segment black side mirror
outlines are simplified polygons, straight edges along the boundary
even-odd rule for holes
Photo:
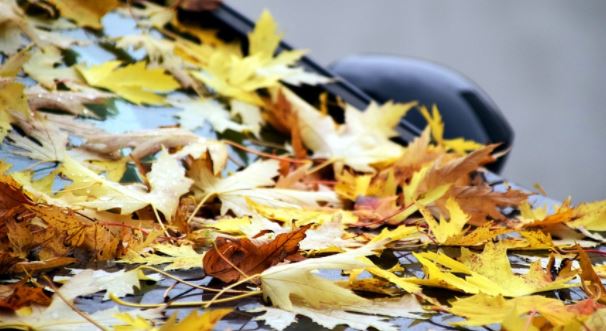
[[[491,98],[475,83],[461,74],[443,66],[423,60],[383,55],[353,55],[337,61],[330,66],[331,70],[369,95],[377,102],[382,103],[390,100],[404,102],[415,100],[428,105],[437,104],[445,124],[445,138],[461,137],[483,143],[501,143],[499,150],[509,149],[512,145],[514,134],[512,128]],[[421,130],[426,124],[419,112],[410,112],[404,119]],[[493,171],[498,173],[504,166],[505,156],[489,167]]]

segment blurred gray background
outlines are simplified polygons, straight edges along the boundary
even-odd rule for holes
[[[297,48],[310,49],[312,58],[325,65],[349,54],[361,52],[384,53],[423,58],[454,68],[478,83],[497,103],[514,128],[516,135],[514,146],[504,171],[506,179],[527,186],[539,182],[551,197],[562,199],[571,194],[574,202],[606,199],[606,88],[606,0],[570,1],[566,0],[454,1],[420,0],[411,1],[393,0],[362,1],[358,0],[305,1],[265,0],[228,0],[227,2],[255,20],[264,8],[268,8],[277,20],[288,41]]]

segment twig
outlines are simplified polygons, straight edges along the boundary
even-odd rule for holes
[[[260,276],[260,274],[256,274],[245,278],[241,280],[226,287],[214,296],[205,306],[205,308],[207,308],[219,300],[218,298],[227,291],[234,287],[249,281]]]
[[[145,269],[150,270],[163,275],[180,283],[182,283],[191,287],[202,290],[212,292],[220,292],[223,290],[221,289],[217,289],[198,285],[185,280],[166,272],[151,266],[140,266],[139,269]],[[234,290],[230,290],[229,293],[248,293],[248,291]]]
[[[254,154],[265,157],[278,160],[283,161],[294,163],[306,163],[307,161],[308,160],[300,159],[294,159],[289,157],[281,156],[276,155],[263,152],[252,149],[232,141],[226,140],[221,140],[225,143],[252,154]]]
[[[93,319],[87,314],[82,311],[73,304],[73,303],[66,299],[60,291],[46,275],[43,277],[51,288],[52,288],[55,294],[69,307],[76,313],[102,331],[109,331],[109,329],[103,326]]]
[[[202,306],[208,303],[210,301],[200,301],[182,302],[178,302],[163,304],[139,304],[125,301],[119,298],[115,294],[111,293],[109,295],[110,299],[118,304],[129,307],[144,308],[159,308],[157,307],[176,308]],[[215,300],[214,303],[225,303],[234,301],[249,297],[255,296],[261,294],[263,291],[251,291],[239,295],[227,298],[219,299]]]

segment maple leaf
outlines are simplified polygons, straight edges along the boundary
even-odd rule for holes
[[[528,198],[528,194],[516,189],[511,189],[501,192],[494,191],[489,185],[483,183],[479,185],[469,186],[454,186],[450,191],[448,196],[454,198],[466,214],[470,216],[469,223],[477,226],[485,223],[488,217],[503,222],[506,218],[500,210],[501,208],[510,207],[517,207]],[[442,207],[442,200],[438,200],[437,206]]]
[[[335,252],[340,252],[349,249],[361,246],[361,244],[352,238],[343,238],[347,236],[347,234],[344,230],[344,226],[339,214],[335,214],[331,220],[323,223],[314,229],[307,230],[305,238],[300,242],[300,249],[305,250],[311,250],[317,253]]]
[[[299,248],[299,242],[305,237],[305,233],[309,226],[305,226],[294,231],[277,235],[274,240],[259,246],[255,245],[248,238],[238,239],[232,239],[220,237],[215,240],[214,247],[205,254],[203,264],[205,273],[219,279],[224,282],[229,283],[260,273],[272,266],[296,254]]]
[[[0,78],[0,143],[7,136],[12,129],[11,124],[17,122],[18,118],[28,118],[30,115],[30,110],[27,103],[27,100],[24,94],[24,87],[22,84],[9,80]]]
[[[27,20],[25,15],[15,0],[6,0],[1,2],[0,3],[0,27],[2,28],[2,32],[0,36],[0,52],[10,55],[18,51],[22,46],[22,34],[24,34],[34,42],[39,42],[36,34],[31,24]]]
[[[448,150],[452,150],[458,154],[465,154],[466,152],[478,150],[485,146],[474,141],[468,140],[462,138],[448,139],[444,139],[444,124],[440,114],[435,103],[432,107],[432,112],[430,113],[426,106],[420,106],[419,109],[422,115],[427,122],[432,134],[434,141]]]
[[[31,306],[31,314],[25,315],[0,313],[0,328],[22,328],[39,330],[58,331],[93,330],[98,330],[97,326],[92,324],[86,319],[71,308],[64,300],[73,304],[73,300],[77,297],[92,294],[97,292],[99,283],[90,280],[93,274],[93,270],[85,270],[67,281],[59,290],[61,297],[55,293],[49,306],[47,307]],[[113,316],[121,311],[114,307],[105,310],[101,310],[88,315],[89,317],[101,325],[106,327],[110,327],[118,325],[124,325],[124,322]],[[128,312],[141,317],[150,320],[160,319],[162,316],[159,310],[155,309],[149,310],[143,310],[135,309]]]
[[[172,74],[184,88],[192,88],[200,95],[204,93],[199,83],[193,79],[186,69],[186,64],[181,58],[175,55],[175,48],[177,43],[163,39],[154,38],[149,33],[144,33],[140,35],[130,35],[117,38],[116,46],[127,50],[131,48],[135,50],[142,49],[146,51],[149,61],[150,67],[162,67],[168,72]]]
[[[367,304],[368,300],[355,294],[351,290],[341,287],[334,282],[315,275],[316,270],[333,269],[346,271],[374,266],[368,259],[360,258],[373,254],[373,250],[380,245],[371,244],[349,251],[319,258],[313,258],[298,262],[273,266],[260,274],[261,286],[264,299],[270,299],[273,305],[279,308],[290,311],[294,311],[293,297],[297,298],[303,304],[315,308],[330,307],[334,308],[341,307],[350,307]]]
[[[522,296],[538,292],[556,289],[573,287],[578,285],[567,283],[575,276],[565,277],[553,281],[546,277],[539,260],[530,266],[529,273],[523,276],[513,274],[507,255],[505,245],[501,243],[494,244],[488,241],[482,254],[475,254],[462,247],[460,262],[453,259],[444,254],[431,252],[413,253],[422,265],[426,274],[426,279],[410,279],[411,282],[423,285],[444,287],[454,289],[473,294],[481,292],[492,295],[502,295],[511,297]],[[467,275],[463,278],[454,274]]]
[[[191,245],[185,245],[177,246],[166,244],[156,244],[151,247],[153,252],[148,251],[140,252],[129,250],[118,262],[123,263],[152,265],[169,264],[163,268],[165,270],[184,270],[201,267],[201,262],[204,255],[196,252]]]
[[[140,280],[151,280],[158,281],[162,278],[157,274],[145,275],[141,270],[135,269],[128,271],[123,269],[115,272],[108,272],[103,270],[81,269],[71,269],[70,274],[77,275],[84,272],[88,275],[88,282],[97,285],[97,292],[105,291],[105,294],[102,300],[110,300],[110,293],[115,296],[120,298],[125,296],[134,294],[134,288],[140,289]],[[71,277],[61,276],[55,276],[53,280],[56,282],[69,281]]]
[[[606,289],[602,283],[600,278],[594,269],[590,258],[586,252],[577,244],[575,248],[578,252],[578,258],[581,270],[580,275],[582,282],[582,287],[588,296],[602,303],[606,303]]]
[[[181,126],[189,130],[193,130],[202,127],[207,122],[211,125],[216,132],[222,133],[228,129],[239,132],[250,130],[244,125],[231,120],[229,111],[218,101],[214,99],[199,100],[186,98],[172,98],[168,101],[175,107],[184,109],[177,114]]]
[[[53,46],[47,46],[33,51],[30,58],[23,66],[24,71],[33,79],[43,86],[48,89],[54,90],[57,81],[62,81],[81,82],[81,79],[73,66],[63,66],[63,59],[59,49]]]
[[[274,77],[292,85],[299,85],[303,83],[311,85],[326,83],[331,81],[325,77],[314,73],[306,72],[301,68],[296,68],[290,67],[305,54],[305,51],[295,50],[283,50],[275,57],[274,57],[282,37],[278,32],[278,26],[268,10],[264,10],[255,25],[255,28],[248,35],[250,56],[255,56],[260,58],[262,62],[261,67],[257,69],[257,74],[266,77]]]
[[[492,296],[481,293],[470,297],[457,299],[451,303],[450,313],[466,318],[465,321],[456,322],[455,325],[460,326],[474,326],[487,325],[497,323],[502,323],[508,316],[512,310],[515,311],[515,316],[519,316],[530,313],[539,314],[549,322],[553,327],[560,327],[568,324],[576,319],[576,314],[568,309],[563,302],[557,299],[534,295],[532,296],[524,296],[511,299],[506,299],[501,296]]]
[[[260,108],[258,106],[244,102],[239,101],[234,99],[230,101],[230,108],[232,116],[239,116],[241,119],[243,125],[252,133],[259,138],[261,127],[264,123]]]
[[[177,208],[180,196],[188,192],[191,185],[191,180],[185,177],[185,170],[180,163],[163,150],[152,164],[152,170],[148,173],[147,178],[152,189],[148,192],[138,187],[130,186],[124,186],[118,183],[107,180],[70,157],[65,157],[60,168],[62,174],[72,180],[71,184],[58,193],[64,201],[99,210],[120,209],[122,214],[129,214],[146,206],[151,205],[160,211],[168,218],[172,218]]]
[[[129,312],[116,313],[114,316],[126,324],[114,327],[114,331],[188,331],[192,330],[201,331],[210,331],[215,329],[215,325],[226,315],[233,311],[232,309],[225,308],[221,309],[205,310],[203,314],[199,314],[195,309],[179,321],[177,321],[177,317],[178,313],[174,313],[168,318],[164,324],[159,327],[155,327],[153,323],[140,316],[134,316]]]
[[[321,191],[315,192],[287,189],[263,188],[275,184],[272,178],[278,175],[279,163],[275,160],[256,161],[244,169],[225,178],[215,177],[205,165],[195,163],[188,173],[190,178],[194,179],[194,188],[198,193],[207,197],[215,195],[222,201],[221,214],[223,215],[231,209],[237,216],[241,216],[252,213],[246,199],[272,207],[288,207],[293,208],[316,207],[318,201],[337,203],[338,201],[333,191]]]
[[[89,84],[94,86],[108,89],[129,101],[136,104],[146,103],[152,105],[161,105],[166,103],[165,98],[152,92],[171,92],[180,86],[171,76],[165,74],[163,68],[146,68],[145,62],[137,62],[121,68],[121,61],[109,61],[98,65],[87,68],[80,66],[76,67]]]
[[[448,222],[441,214],[439,222],[437,222],[431,213],[425,208],[420,206],[419,209],[428,225],[437,242],[442,244],[447,243],[450,238],[458,235],[462,232],[470,217],[464,212],[456,201],[450,197],[446,203],[446,209],[448,210],[449,218]]]
[[[51,299],[45,293],[43,288],[27,286],[24,282],[20,282],[13,285],[0,285],[0,310],[5,310],[16,311],[20,308],[34,304],[43,306],[47,306],[51,303]]]
[[[86,0],[85,1],[79,0],[51,0],[50,2],[58,8],[62,15],[75,21],[79,26],[92,28],[95,29],[102,29],[101,19],[106,13],[118,7],[119,3],[117,0],[106,0],[102,1]]]
[[[38,115],[30,117],[19,116],[15,118],[15,123],[22,131],[13,130],[8,135],[8,144],[14,148],[11,153],[19,155],[44,162],[49,162],[62,161],[67,154],[68,134],[62,130],[55,124]]]
[[[582,227],[588,230],[593,231],[606,231],[606,226],[604,220],[606,220],[606,200],[601,200],[603,201],[599,201],[588,203],[583,203],[579,205],[574,208],[572,218],[575,219],[567,224],[573,227]]]
[[[283,330],[297,321],[296,315],[306,316],[318,324],[329,329],[333,329],[339,325],[347,325],[353,328],[363,330],[370,328],[375,328],[379,330],[399,330],[397,326],[391,323],[384,317],[379,316],[396,317],[400,317],[416,319],[422,318],[416,314],[425,312],[413,296],[402,296],[404,297],[393,299],[377,299],[373,300],[368,303],[349,307],[344,307],[337,309],[326,307],[320,309],[302,305],[294,305],[292,311],[285,310],[271,307],[261,306],[248,309],[249,312],[262,312],[265,314],[255,317],[255,320],[263,321],[268,325],[277,330]]]
[[[345,108],[345,124],[338,126],[330,116],[321,113],[290,90],[284,88],[279,91],[291,103],[297,114],[299,128],[304,144],[313,151],[315,157],[321,157],[342,162],[358,171],[373,172],[372,164],[393,162],[401,156],[403,148],[389,139],[394,133],[393,128],[399,123],[400,117],[413,107],[415,103],[401,104],[394,104],[388,103],[380,108],[375,105],[369,106],[369,112],[361,112],[350,106]]]
[[[298,227],[312,223],[317,224],[323,224],[331,221],[337,217],[345,224],[351,224],[357,222],[357,217],[349,211],[340,209],[332,209],[324,208],[319,210],[308,208],[303,209],[299,208],[278,208],[265,205],[262,203],[258,203],[250,199],[247,199],[247,204],[258,214],[269,219],[285,223],[288,225],[293,224]]]

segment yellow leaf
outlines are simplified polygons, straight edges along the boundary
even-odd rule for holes
[[[264,10],[256,23],[254,30],[248,35],[249,43],[249,54],[257,54],[267,58],[272,58],[280,42],[282,35],[277,33],[278,26],[269,11]]]
[[[147,252],[136,252],[131,250],[117,262],[124,263],[131,263],[151,265],[168,264],[163,270],[184,270],[202,267],[202,261],[204,254],[200,254],[195,251],[192,246],[188,245],[176,246],[168,244],[158,244],[151,246],[155,253]]]
[[[406,278],[400,277],[389,271],[380,268],[375,266],[371,267],[365,268],[365,270],[376,276],[387,280],[403,290],[409,293],[418,293],[422,290],[418,285],[408,281],[408,280],[412,278]]]
[[[447,222],[441,214],[439,224],[430,212],[425,208],[419,205],[419,209],[437,242],[442,244],[447,242],[450,238],[460,234],[470,217],[464,212],[454,198],[448,198],[446,205],[449,215],[449,219]]]
[[[376,242],[374,243],[383,242],[389,243],[390,242],[402,240],[413,236],[419,234],[417,227],[401,225],[396,228],[397,229],[391,230],[385,228],[376,236],[372,238],[371,242]]]
[[[3,141],[6,136],[12,129],[11,123],[15,121],[14,116],[19,115],[24,118],[28,118],[30,115],[30,111],[27,99],[24,94],[24,86],[20,83],[13,81],[8,81],[0,80],[0,142]]]
[[[94,0],[51,0],[51,2],[58,8],[62,15],[75,21],[79,25],[83,27],[88,27],[96,29],[101,29],[102,27],[100,20],[106,13],[116,8],[119,4],[117,0],[104,0],[100,1]]]
[[[370,186],[371,181],[373,177],[372,175],[356,175],[346,170],[341,171],[343,172],[337,173],[336,178],[337,182],[335,186],[335,192],[340,196],[347,199],[354,201],[361,196],[366,196]]]
[[[315,271],[323,269],[349,270],[370,267],[374,265],[367,259],[360,258],[373,254],[372,250],[377,245],[367,245],[360,248],[342,253],[318,258],[313,258],[294,263],[277,265],[270,268],[261,273],[261,288],[265,299],[269,298],[274,306],[290,311],[294,310],[293,297],[302,300],[304,304],[315,308],[363,305],[369,300],[355,294],[349,289],[341,287],[334,282],[318,276]]]
[[[214,222],[204,224],[215,229],[220,232],[230,234],[236,235],[243,234],[243,228],[251,225],[251,217],[246,217],[232,218],[222,218]]]
[[[70,67],[64,66],[62,56],[58,48],[52,46],[48,46],[44,48],[39,48],[32,52],[32,54],[30,58],[23,66],[24,71],[32,78],[38,82],[47,89],[54,90],[56,81],[69,81],[80,82],[81,80],[74,67]]]
[[[474,141],[466,140],[462,138],[448,139],[444,139],[444,123],[436,105],[433,104],[431,114],[425,105],[419,107],[421,114],[427,122],[434,140],[438,145],[442,146],[448,150],[451,150],[458,154],[465,154],[466,152],[478,150],[485,146]]]
[[[195,180],[194,188],[198,196],[205,198],[216,196],[221,200],[221,216],[231,210],[238,216],[251,215],[251,208],[246,200],[251,200],[271,207],[286,208],[295,208],[302,209],[306,207],[318,207],[318,203],[322,201],[334,203],[339,202],[333,191],[304,191],[300,190],[271,188],[275,183],[273,178],[277,176],[279,164],[277,160],[265,160],[255,162],[244,169],[224,178],[214,176],[204,164],[194,163],[190,168],[190,178]]]
[[[576,317],[572,311],[567,310],[563,302],[556,299],[539,296],[526,296],[510,299],[506,299],[501,296],[491,296],[484,294],[477,294],[471,297],[458,299],[451,303],[450,313],[466,318],[465,321],[454,323],[458,326],[465,326],[463,327],[486,325],[497,323],[501,323],[508,318],[511,318],[511,311],[516,312],[512,315],[516,317],[533,312],[537,313],[549,321],[551,325],[556,327],[566,325]]]
[[[126,170],[129,159],[125,157],[117,160],[93,160],[89,161],[91,168],[99,173],[104,173],[106,178],[111,181],[118,182],[122,179]]]
[[[403,147],[390,140],[391,130],[386,130],[388,123],[395,127],[398,122],[393,121],[393,117],[388,114],[394,107],[369,115],[350,106],[345,108],[345,124],[337,125],[331,117],[323,114],[290,90],[284,88],[280,91],[296,112],[298,119],[298,124],[304,144],[310,149],[314,151],[314,156],[342,162],[358,171],[372,172],[376,170],[371,166],[379,164],[383,165],[394,161],[402,155]],[[386,120],[370,117],[378,115],[386,118]]]
[[[329,222],[338,214],[343,224],[352,224],[357,222],[358,218],[352,212],[338,209],[337,210],[331,209],[320,210],[293,208],[277,208],[258,203],[251,199],[247,199],[248,205],[257,213],[266,218],[277,221],[289,224],[294,223],[295,226],[300,227],[311,223],[322,224]]]
[[[30,59],[31,55],[29,48],[25,48],[9,57],[0,67],[0,77],[14,77],[18,74],[22,67],[24,63]]]
[[[220,309],[206,310],[203,314],[199,314],[196,310],[193,311],[180,321],[176,323],[176,313],[171,316],[159,330],[160,331],[210,331],[214,330],[215,324],[225,316],[233,311],[233,309],[227,308]]]
[[[583,227],[588,230],[593,231],[606,231],[606,200],[589,203],[584,203],[574,208],[573,213],[574,220],[568,224],[574,227]]]
[[[541,266],[539,261],[531,264],[529,273],[522,276],[514,275],[507,257],[505,244],[488,242],[481,254],[475,254],[463,247],[460,262],[453,259],[444,254],[431,252],[413,253],[422,265],[426,274],[426,279],[411,281],[422,285],[444,287],[473,294],[482,293],[512,297],[522,296],[538,292],[577,286],[579,284],[567,284],[574,276],[566,277],[552,281],[548,280]],[[462,274],[467,276],[458,276]]]
[[[145,62],[137,62],[120,68],[121,61],[109,61],[102,64],[90,67],[91,68],[78,67],[79,71],[90,85],[109,89],[127,100],[137,104],[144,103],[154,105],[166,104],[165,98],[152,92],[171,92],[180,86],[172,76],[165,74],[163,68],[146,68]]]

